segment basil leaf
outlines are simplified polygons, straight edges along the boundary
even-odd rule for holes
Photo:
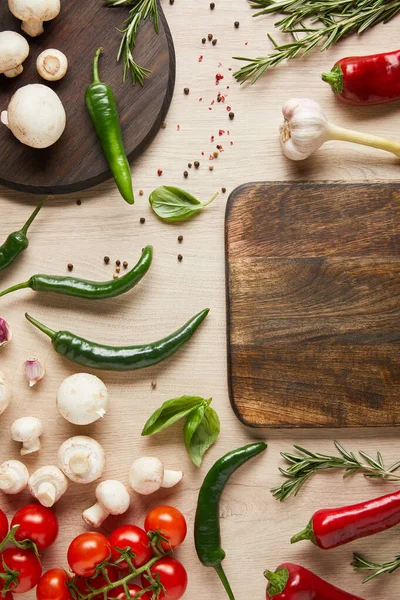
[[[149,199],[150,205],[157,216],[163,220],[171,222],[181,221],[190,218],[212,202],[219,194],[215,194],[206,204],[201,202],[189,193],[179,188],[170,186],[160,186],[151,193]]]
[[[192,396],[184,396],[173,399],[164,402],[160,408],[156,410],[146,423],[144,427],[141,436],[147,436],[152,435],[165,429],[180,419],[186,416],[195,409],[201,406],[205,402],[204,398]]]
[[[219,418],[215,410],[208,405],[203,405],[189,414],[186,421],[184,431],[185,442],[187,450],[193,462],[196,466],[200,467],[205,453],[217,439],[220,432],[220,423]]]

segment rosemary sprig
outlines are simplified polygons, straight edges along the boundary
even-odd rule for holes
[[[260,10],[254,16],[266,14],[280,14],[284,17],[275,23],[275,27],[284,33],[288,33],[292,39],[289,43],[278,44],[268,35],[275,49],[267,56],[254,58],[244,57],[233,57],[237,60],[244,61],[248,63],[233,74],[240,83],[248,81],[255,83],[258,79],[268,68],[273,67],[288,59],[305,56],[319,45],[321,52],[329,48],[345,36],[354,33],[359,34],[381,22],[386,23],[394,17],[400,10],[400,0],[266,0],[249,0],[252,7]]]
[[[358,452],[362,460],[356,457],[354,453],[348,451],[335,440],[334,444],[339,453],[339,456],[315,453],[296,445],[294,447],[299,453],[281,453],[281,455],[290,465],[287,469],[279,468],[286,480],[283,484],[270,490],[275,498],[282,501],[293,495],[296,496],[310,477],[322,470],[344,469],[343,479],[363,470],[365,478],[378,479],[389,481],[400,481],[400,474],[395,473],[400,466],[400,460],[388,468],[385,467],[381,453],[379,451],[375,459],[363,451]]]
[[[156,34],[159,30],[159,17],[157,0],[104,0],[107,5],[111,7],[115,7],[129,5],[133,5],[129,12],[129,16],[124,22],[124,28],[119,30],[123,35],[117,57],[117,61],[123,60],[123,81],[126,80],[128,72],[130,72],[133,85],[138,82],[143,86],[145,79],[150,75],[151,71],[137,64],[134,59],[132,53],[136,43],[136,37],[142,21],[149,19],[153,21]]]
[[[359,570],[372,571],[372,573],[363,580],[363,584],[383,574],[390,574],[397,570],[400,566],[400,555],[396,556],[393,561],[388,562],[384,563],[376,563],[368,560],[368,559],[357,553],[353,553],[353,560],[351,564],[355,570]]]

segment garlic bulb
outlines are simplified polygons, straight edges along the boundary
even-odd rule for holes
[[[313,100],[306,98],[293,98],[285,103],[282,109],[284,121],[280,128],[280,140],[283,152],[287,158],[298,161],[306,159],[324,143],[329,140],[336,140],[352,142],[391,152],[400,158],[400,144],[391,140],[343,128],[329,123],[320,105]]]
[[[2,318],[0,318],[0,347],[4,346],[10,342],[12,338],[12,333],[10,328],[7,322]]]

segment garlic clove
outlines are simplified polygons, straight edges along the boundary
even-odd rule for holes
[[[45,368],[43,364],[40,360],[35,358],[31,358],[24,362],[24,370],[25,376],[28,382],[30,387],[32,387],[38,383],[44,377],[45,373]]]
[[[10,342],[12,338],[12,333],[10,328],[7,322],[2,318],[0,318],[0,347],[4,346]]]

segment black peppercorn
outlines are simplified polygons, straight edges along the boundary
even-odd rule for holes
[[[182,243],[183,239],[183,235],[179,235],[178,238],[177,237],[179,243]]]
[[[189,95],[190,89],[187,87],[184,88],[184,93],[185,95]]]
[[[215,46],[216,46],[217,42],[217,39],[213,39],[212,41],[212,45]]]
[[[195,161],[194,163],[194,167],[197,169],[198,169],[200,165],[199,161]]]
[[[209,41],[211,41],[213,38],[213,34],[209,33],[208,36],[207,35]]]
[[[188,171],[184,171],[183,173],[185,180],[188,176]]]
[[[121,265],[121,261],[119,260],[117,260],[115,264],[116,264],[117,268],[118,267]]]
[[[178,258],[177,256],[179,262],[181,262],[183,260],[183,256],[180,254],[178,254]]]
[[[70,263],[67,265],[68,271],[72,271],[73,269],[73,265]]]
[[[221,193],[226,193],[226,188],[224,187],[222,187],[221,191],[223,192]]]
[[[140,223],[143,224],[145,223],[145,218],[143,217],[140,218]]]
[[[212,2],[210,4],[210,9],[213,10],[214,10],[215,6],[215,4],[216,3]]]
[[[234,23],[234,27],[237,29],[238,29],[240,25],[239,21],[235,21]]]
[[[205,44],[206,42],[206,38],[204,38],[206,37],[202,38],[202,43]]]
[[[105,264],[109,264],[110,260],[110,257],[108,256],[104,256],[104,262]]]
[[[235,116],[234,112],[229,112],[229,116],[230,120],[233,120]]]

